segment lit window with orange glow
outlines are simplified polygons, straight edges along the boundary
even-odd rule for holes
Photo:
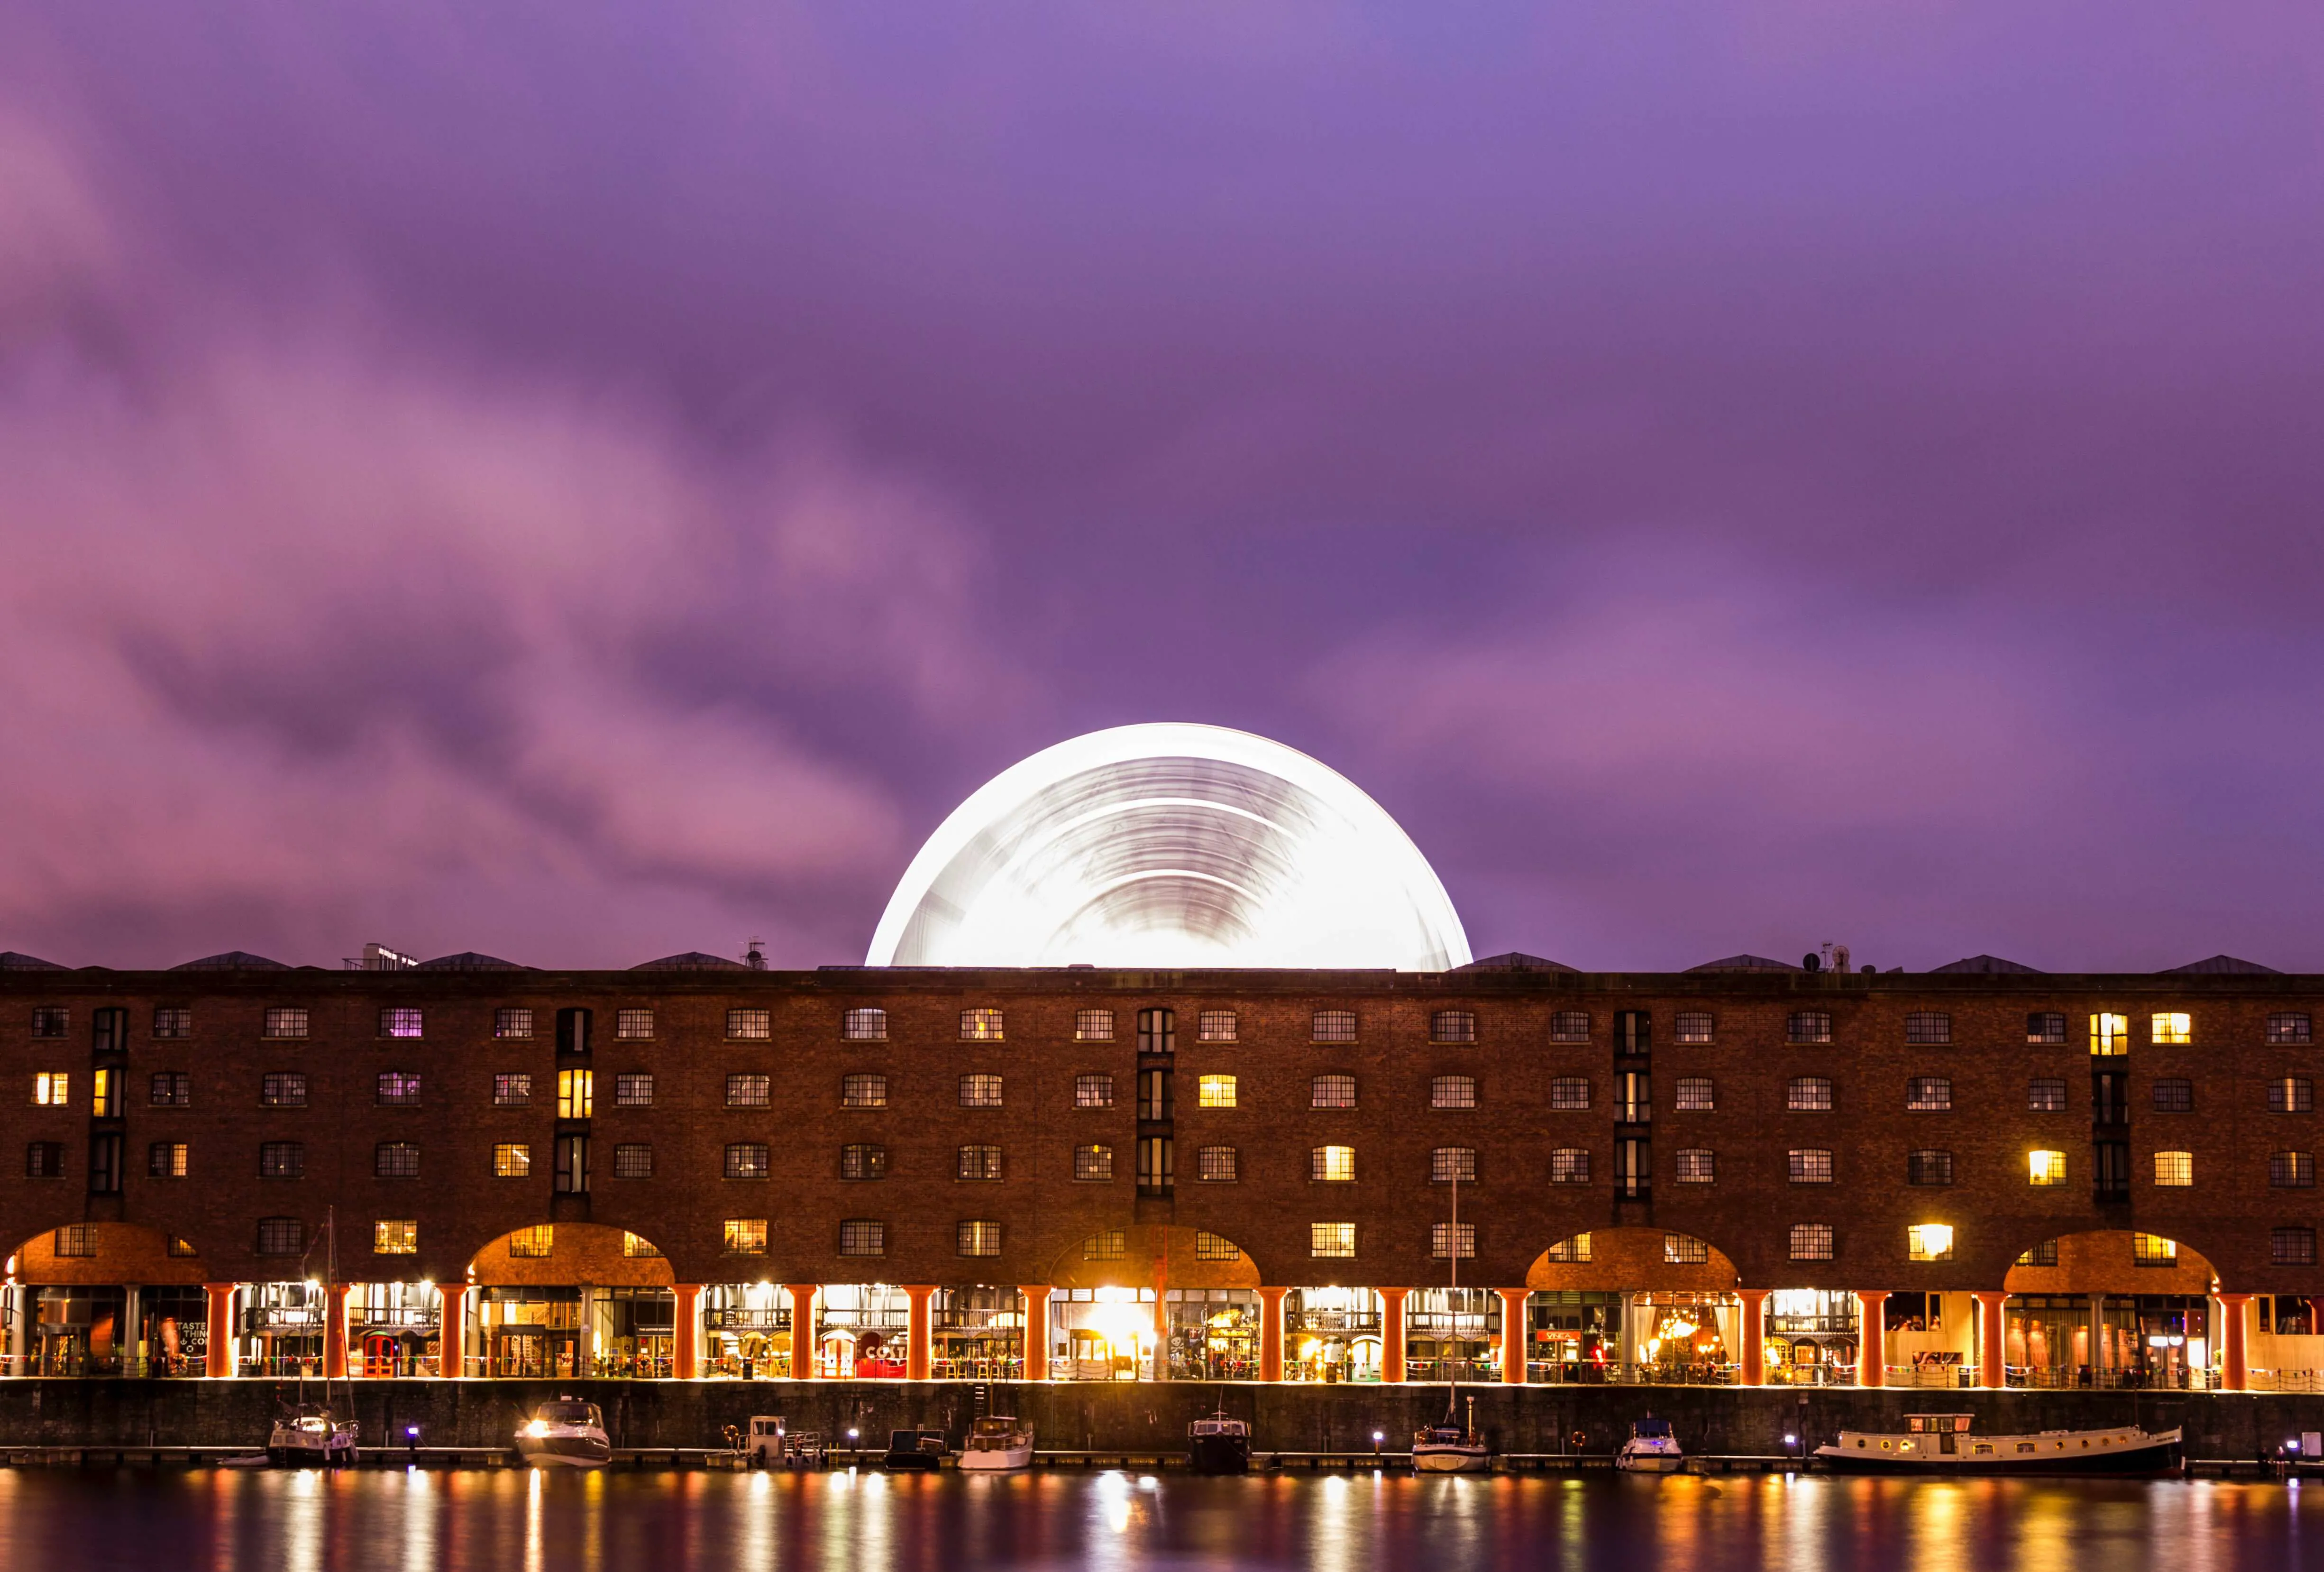
[[[1954,1230],[1951,1225],[1937,1224],[1912,1225],[1908,1230],[1909,1258],[1916,1262],[1941,1262],[1951,1260],[1953,1255]]]
[[[1232,1075],[1204,1075],[1198,1078],[1199,1107],[1215,1109],[1231,1109],[1237,1106],[1237,1079]]]
[[[2155,1013],[2151,1017],[2150,1041],[2161,1045],[2182,1045],[2191,1042],[2191,1016],[2186,1013]]]
[[[34,1073],[32,1101],[35,1105],[55,1107],[68,1106],[70,1077],[69,1071]]]
[[[2062,1151],[2037,1150],[2029,1153],[2029,1183],[2034,1186],[2058,1186],[2067,1182],[2066,1155]]]
[[[2090,1053],[2098,1057],[2114,1057],[2125,1055],[2128,1050],[2128,1024],[2126,1016],[2114,1013],[2097,1013],[2089,1017]]]
[[[1327,1145],[1314,1149],[1311,1153],[1311,1179],[1323,1182],[1353,1182],[1355,1159],[1352,1145]]]
[[[2153,1155],[2153,1181],[2158,1187],[2184,1188],[2192,1185],[2192,1160],[2190,1151],[2158,1151]]]

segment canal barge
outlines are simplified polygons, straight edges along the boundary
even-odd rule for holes
[[[2137,1427],[1983,1435],[1972,1432],[1969,1414],[1918,1414],[1907,1416],[1904,1432],[1841,1431],[1835,1441],[1818,1447],[1812,1456],[1829,1470],[1841,1473],[1901,1475],[1978,1475],[2154,1476],[2180,1472],[2182,1459],[2181,1429],[2150,1432]]]

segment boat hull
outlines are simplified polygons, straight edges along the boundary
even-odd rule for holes
[[[608,1438],[602,1434],[538,1437],[524,1436],[518,1438],[517,1447],[521,1459],[530,1466],[549,1467],[596,1468],[610,1465],[612,1449]]]
[[[1615,1466],[1619,1471],[1637,1474],[1668,1475],[1683,1471],[1684,1456],[1674,1453],[1626,1453],[1617,1456]]]
[[[352,1466],[357,1462],[355,1444],[350,1439],[322,1445],[287,1444],[270,1443],[266,1450],[269,1461],[277,1467],[326,1467]]]
[[[1445,1474],[1487,1472],[1490,1462],[1489,1452],[1480,1447],[1435,1447],[1416,1445],[1413,1456],[1413,1467],[1416,1473]]]
[[[1028,1440],[1022,1447],[964,1451],[957,1457],[957,1467],[967,1472],[1005,1472],[1028,1467],[1032,1462],[1033,1447]]]
[[[1250,1459],[1249,1439],[1243,1437],[1198,1436],[1190,1438],[1188,1455],[1190,1471],[1204,1475],[1241,1475],[1250,1472]]]
[[[1900,1476],[2081,1476],[2149,1477],[2174,1475],[2181,1471],[2182,1451],[2181,1433],[2174,1431],[2137,1443],[2084,1449],[2078,1437],[2062,1438],[2070,1444],[2064,1451],[2052,1445],[2025,1455],[1997,1450],[1993,1455],[1959,1454],[1902,1457],[1890,1454],[1840,1446],[1820,1447],[1812,1456],[1830,1472]],[[2024,1438],[2038,1446],[2061,1438]],[[2014,1447],[2019,1437],[1997,1439]]]

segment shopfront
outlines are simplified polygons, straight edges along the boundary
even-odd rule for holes
[[[374,1378],[435,1374],[440,1346],[441,1295],[433,1284],[391,1282],[351,1284],[347,1298],[350,1350],[349,1374]]]
[[[540,1285],[498,1285],[481,1288],[478,1299],[478,1316],[491,1375],[528,1378],[567,1378],[586,1373],[582,1353],[583,1290],[579,1288]]]
[[[1623,1357],[1624,1294],[1601,1290],[1563,1290],[1536,1291],[1527,1297],[1531,1332],[1527,1374],[1528,1381],[1549,1382],[1589,1382],[1618,1378]]]
[[[1154,1331],[1155,1290],[1110,1286],[1053,1290],[1050,1312],[1052,1379],[1087,1381],[1134,1381],[1152,1379],[1156,1342]]]
[[[784,1378],[792,1374],[793,1309],[789,1295],[780,1284],[762,1283],[707,1285],[701,1295],[706,1373],[741,1379]]]
[[[818,1373],[826,1379],[900,1379],[906,1375],[909,1322],[909,1299],[902,1289],[893,1285],[823,1285],[816,1297]]]
[[[1286,1358],[1283,1375],[1288,1380],[1332,1382],[1379,1381],[1385,1301],[1377,1290],[1360,1288],[1315,1287],[1289,1290],[1284,1300]]]
[[[1021,1290],[1005,1285],[936,1289],[931,1301],[932,1353],[931,1374],[938,1379],[1017,1380],[1023,1378],[1024,1297]]]
[[[1254,1381],[1259,1374],[1261,1300],[1254,1289],[1212,1288],[1167,1290],[1166,1308],[1168,1329],[1167,1378],[1172,1380]]]
[[[1435,1289],[1413,1290],[1406,1300],[1407,1380],[1421,1382],[1499,1380],[1503,1299],[1490,1289]]]
[[[1774,1290],[1766,1299],[1764,1348],[1766,1379],[1770,1383],[1808,1385],[1850,1384],[1856,1382],[1860,1344],[1859,1300],[1848,1290],[1793,1289]]]

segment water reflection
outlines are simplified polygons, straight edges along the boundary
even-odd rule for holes
[[[0,1565],[14,1567],[130,1566],[219,1572],[595,1572],[635,1567],[725,1572],[872,1572],[931,1567],[1155,1567],[1188,1565],[1370,1572],[1406,1567],[1739,1569],[1838,1572],[1870,1566],[1908,1572],[2061,1572],[2093,1566],[2214,1572],[2296,1567],[2324,1538],[2324,1492],[2244,1483],[1911,1482],[1809,1478],[1415,1478],[1385,1473],[1217,1480],[1118,1473],[979,1477],[839,1473],[808,1475],[364,1471],[352,1474],[0,1470]]]

